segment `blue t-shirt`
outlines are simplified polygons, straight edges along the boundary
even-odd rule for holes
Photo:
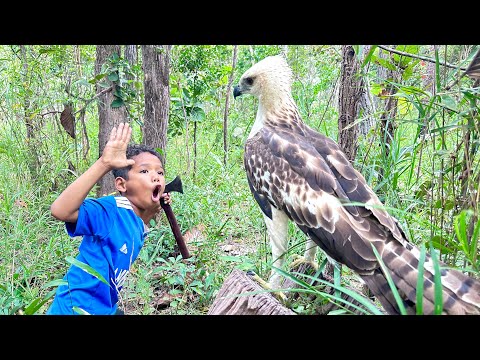
[[[53,302],[47,311],[47,314],[79,314],[72,309],[75,306],[93,315],[102,314],[106,315],[115,313],[120,291],[132,265],[144,243],[148,230],[140,217],[136,215],[128,199],[121,196],[107,196],[97,199],[91,198],[85,199],[79,209],[77,223],[65,223],[67,232],[71,237],[78,236],[83,236],[79,249],[77,260],[90,266],[103,276],[110,286],[75,265],[71,266],[63,278],[69,284],[58,286]]]

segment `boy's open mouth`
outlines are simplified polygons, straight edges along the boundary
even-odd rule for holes
[[[154,202],[158,202],[160,199],[160,195],[162,194],[161,189],[161,185],[157,185],[153,190],[152,199]]]

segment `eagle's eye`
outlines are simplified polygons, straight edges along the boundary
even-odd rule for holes
[[[250,86],[253,84],[254,80],[252,77],[248,77],[245,79],[245,83]]]

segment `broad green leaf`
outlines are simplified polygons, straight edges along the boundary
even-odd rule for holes
[[[397,70],[397,68],[394,64],[387,60],[382,58],[377,57],[375,60],[378,64],[390,70],[395,71]]]
[[[454,111],[458,111],[457,104],[457,103],[451,96],[447,95],[440,95],[441,100],[441,104],[447,108]]]
[[[118,108],[124,105],[124,101],[122,99],[118,98],[117,98],[112,101],[111,106],[113,108]]]
[[[88,87],[92,86],[91,85],[91,83],[85,79],[81,79],[77,81],[73,84],[78,85],[80,85]]]
[[[415,60],[414,58],[397,54],[393,54],[394,60],[401,68],[405,68],[409,63]],[[417,55],[419,51],[419,46],[417,45],[399,45],[394,48],[397,50],[406,53]]]
[[[105,77],[106,75],[106,73],[103,73],[96,75],[94,78],[88,81],[89,83],[94,84]]]
[[[462,247],[462,249],[468,256],[469,252],[469,245],[467,237],[467,220],[466,222],[467,211],[463,209],[458,215],[454,217],[454,226],[457,237]]]
[[[108,75],[108,79],[113,82],[117,81],[119,80],[119,76],[118,73],[114,72],[115,73],[111,73]]]
[[[194,107],[192,110],[191,115],[192,119],[197,122],[200,122],[204,120],[206,116],[204,111],[202,108],[198,107]]]

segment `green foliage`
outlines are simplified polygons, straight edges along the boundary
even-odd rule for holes
[[[46,45],[19,46],[0,46],[0,254],[0,314],[43,314],[68,267],[75,263],[80,239],[69,239],[62,224],[50,217],[49,206],[62,190],[89,167],[98,156],[98,119],[96,101],[88,102],[97,93],[96,84],[103,88],[115,85],[113,107],[126,106],[129,116],[139,122],[134,135],[135,141],[141,141],[140,125],[143,114],[142,74],[141,63],[131,66],[121,56],[112,56],[99,73],[95,75],[95,46]],[[140,304],[131,312],[142,314],[163,313],[150,303],[160,290],[175,298],[167,310],[171,312],[204,314],[224,280],[233,268],[255,271],[262,279],[269,276],[272,261],[261,212],[251,196],[243,169],[243,145],[255,117],[256,104],[253,98],[230,99],[227,135],[227,165],[223,161],[223,121],[228,78],[232,70],[232,45],[174,45],[171,54],[170,85],[171,105],[168,130],[167,179],[181,173],[185,194],[174,194],[173,209],[183,233],[203,225],[200,237],[188,244],[195,256],[187,262],[175,255],[175,241],[165,218],[155,222],[123,291],[122,305]],[[372,128],[358,140],[358,154],[354,164],[376,191],[388,210],[395,215],[412,241],[418,244],[430,243],[448,265],[478,275],[479,207],[478,203],[479,155],[478,103],[479,91],[467,76],[449,91],[446,86],[459,78],[459,70],[441,66],[444,60],[465,68],[479,46],[438,46],[435,55],[426,46],[396,45],[395,50],[414,56],[394,54],[380,58],[381,47],[374,45],[364,57],[362,44],[355,49],[376,110],[372,116],[378,122],[386,101],[396,101],[397,113],[386,117],[395,124],[395,134],[381,138],[379,126]],[[266,56],[285,53],[294,70],[293,95],[306,122],[333,139],[337,139],[337,106],[335,98],[341,65],[340,47],[329,45],[240,45],[233,84],[249,66]],[[341,303],[340,294],[346,287],[336,279],[337,293],[329,297],[310,285],[312,278],[299,278],[296,287],[323,301]],[[64,104],[73,105],[77,138],[73,139],[66,135],[59,123]],[[292,241],[287,257],[304,253],[305,235],[292,225],[288,230]],[[400,80],[384,79],[379,75],[381,69],[402,70]],[[436,70],[433,87],[426,83],[428,64]],[[310,314],[313,304],[296,304],[298,313]],[[380,312],[375,304],[365,303],[372,315]],[[392,86],[395,93],[385,96],[386,85]],[[192,133],[193,123],[198,130],[194,141]],[[31,132],[27,136],[27,120],[31,121]],[[417,55],[429,58],[433,62],[417,59]],[[197,172],[193,175],[192,164],[195,159]],[[333,314],[349,312],[341,307]]]

